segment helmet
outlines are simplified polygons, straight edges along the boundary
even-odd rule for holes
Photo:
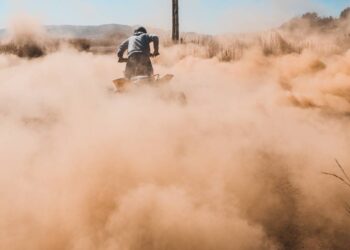
[[[141,26],[141,27],[136,28],[134,32],[135,33],[147,33],[147,32],[146,28],[145,28]]]

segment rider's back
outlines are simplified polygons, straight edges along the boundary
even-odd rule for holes
[[[123,56],[126,50],[128,51],[128,56],[126,68],[125,73],[126,78],[130,78],[136,76],[153,76],[153,70],[152,63],[150,59],[151,54],[150,51],[150,43],[153,43],[154,47],[154,51],[152,56],[159,56],[159,38],[155,35],[151,35],[147,34],[147,30],[143,27],[139,27],[139,28],[135,30],[134,35],[129,38],[122,43],[119,47],[117,54],[121,62],[123,58]]]
[[[150,54],[150,43],[156,41],[154,40],[158,40],[158,37],[154,35],[150,35],[145,33],[136,33],[128,39],[128,56],[129,56],[135,53],[141,53],[145,54],[149,56]]]

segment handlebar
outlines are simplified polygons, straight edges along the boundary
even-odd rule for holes
[[[121,63],[127,63],[128,61],[128,59],[126,58],[119,58],[118,62]]]

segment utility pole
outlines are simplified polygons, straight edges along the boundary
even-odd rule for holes
[[[179,6],[178,1],[180,0],[172,0],[172,6],[173,18],[172,16],[173,21],[172,34],[172,38],[174,42],[178,42],[179,40]]]

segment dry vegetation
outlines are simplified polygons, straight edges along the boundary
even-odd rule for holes
[[[0,45],[0,54],[13,54],[19,57],[24,58],[36,58],[44,56],[49,53],[59,50],[59,49],[62,44],[66,44],[74,48],[79,51],[89,51],[91,46],[91,40],[76,38],[78,39],[65,39],[57,40],[53,39],[43,44],[40,44],[36,42],[28,42],[20,44],[16,43],[15,41],[11,41]]]
[[[283,55],[296,53],[299,54],[308,49],[339,53],[343,52],[350,48],[350,26],[349,24],[350,8],[343,10],[339,18],[327,17],[321,17],[316,13],[307,13],[300,17],[295,18],[278,28],[260,33],[216,36],[203,35],[190,33],[182,35],[181,43],[187,45],[196,45],[192,49],[191,53],[196,56],[207,58],[217,57],[221,61],[234,61],[240,59],[246,51],[250,51],[252,48],[261,50],[265,56],[270,56]],[[166,40],[164,44],[167,48],[172,45],[170,41]],[[184,54],[188,53],[187,50]]]
[[[216,36],[203,35],[192,33],[183,33],[181,40],[181,45],[188,45],[184,54],[190,53],[194,56],[205,58],[211,58],[216,57],[221,61],[234,61],[242,58],[245,52],[251,50],[252,48],[259,49],[266,55],[281,55],[293,53],[300,53],[306,49],[316,49],[329,51],[330,48],[339,53],[350,48],[350,26],[349,24],[350,8],[343,10],[339,18],[327,17],[321,17],[316,13],[307,13],[300,17],[295,18],[276,29],[259,33]],[[40,45],[34,42],[19,45],[14,41],[0,45],[0,53],[8,53],[15,54],[21,57],[40,57],[52,51],[56,51],[62,44],[67,44],[75,48],[80,51],[89,51],[98,54],[105,54],[114,53],[116,46],[122,42],[127,36],[123,33],[117,33],[113,34],[109,33],[105,38],[93,39],[78,38],[72,39],[49,39],[47,45]],[[163,47],[168,47],[173,45],[166,33],[161,35]],[[320,34],[325,41],[320,42]]]
[[[31,44],[17,45],[16,43],[12,42],[0,46],[0,53],[3,54],[12,54],[16,55],[20,57],[31,58],[35,58],[40,57],[45,55],[46,53],[45,49],[40,46],[36,44]]]
[[[274,55],[282,55],[296,53],[300,54],[307,49],[322,50],[340,53],[345,51],[350,48],[350,8],[343,10],[339,18],[327,17],[321,17],[316,13],[307,13],[300,17],[296,18],[276,29],[256,34],[244,34],[220,36],[207,36],[195,34],[184,34],[181,41],[184,44],[193,44],[205,48],[206,53],[197,53],[194,50],[194,54],[210,58],[216,57],[222,61],[233,61],[242,58],[245,52],[255,48],[261,50],[265,56]]]
[[[110,38],[98,39],[94,39],[96,40],[82,38],[60,39],[48,39],[43,43],[38,43],[34,41],[19,44],[15,41],[6,42],[0,43],[0,54],[12,54],[16,55],[20,57],[29,58],[35,58],[44,56],[49,53],[54,52],[59,50],[61,46],[68,46],[73,48],[79,51],[91,52],[95,54],[106,54],[113,53],[116,47],[125,37],[114,36]]]

